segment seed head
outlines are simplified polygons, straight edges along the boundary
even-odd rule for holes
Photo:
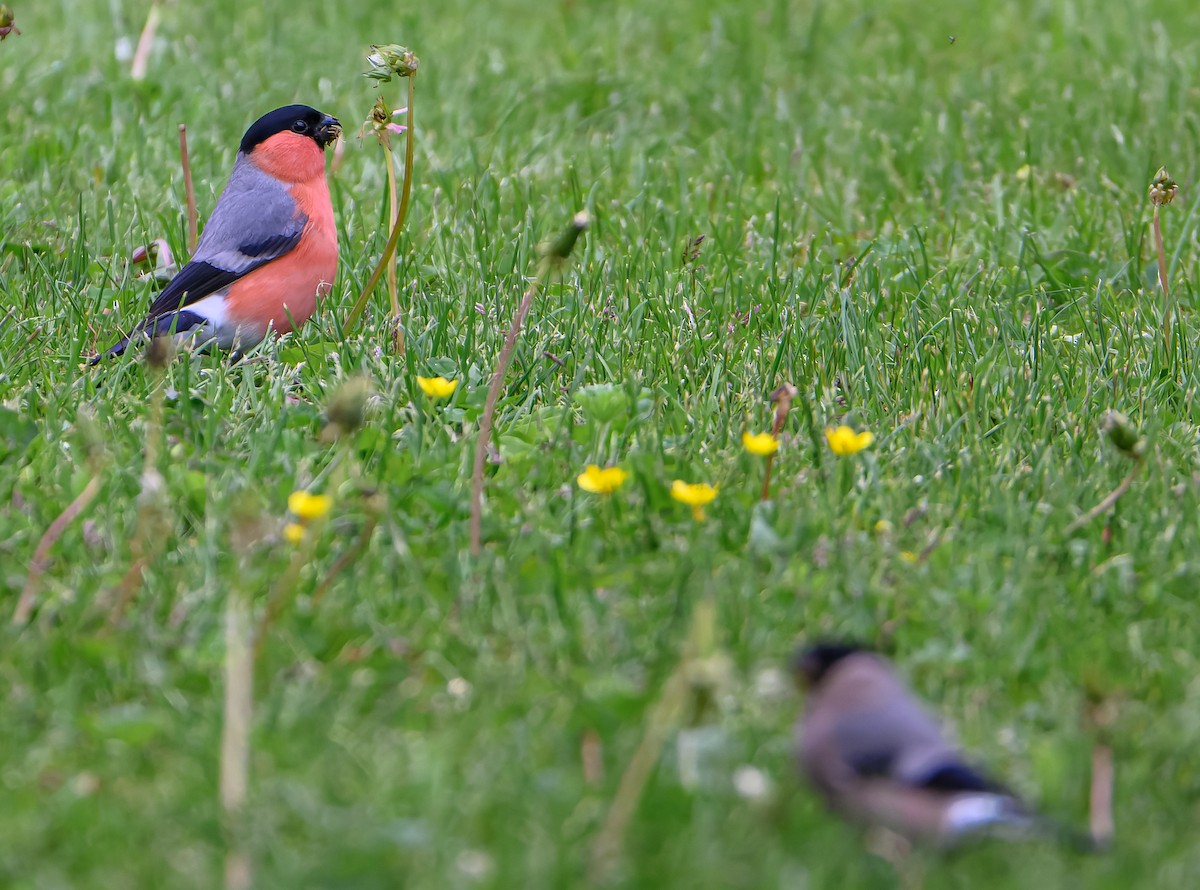
[[[363,75],[385,84],[395,78],[410,77],[416,73],[420,65],[418,57],[405,47],[397,44],[371,45],[372,53],[367,57],[371,69]]]
[[[323,439],[330,440],[353,433],[363,426],[365,419],[367,402],[372,393],[371,382],[364,377],[355,377],[347,380],[335,391],[326,408],[327,426],[322,435]]]
[[[1112,444],[1123,454],[1131,458],[1140,459],[1145,449],[1145,440],[1141,437],[1137,428],[1129,418],[1121,412],[1111,410],[1106,413],[1101,426],[1103,432]]]
[[[1160,167],[1156,173],[1149,188],[1149,197],[1154,205],[1163,205],[1171,203],[1178,193],[1178,185],[1169,175],[1164,167]]]

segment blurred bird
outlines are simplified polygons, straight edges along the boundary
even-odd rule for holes
[[[270,329],[282,333],[304,324],[314,313],[317,299],[329,293],[337,270],[338,252],[337,235],[325,173],[324,149],[342,133],[339,121],[306,105],[291,105],[272,111],[257,120],[243,136],[229,182],[220,196],[191,259],[152,302],[146,319],[104,355],[122,355],[132,338],[181,335],[225,349],[243,350],[260,342]]]
[[[798,680],[808,691],[805,711],[796,728],[796,747],[799,764],[817,791],[835,811],[861,824],[886,827],[911,840],[945,847],[975,835],[1033,837],[1041,830],[1075,841],[1087,842],[1029,810],[1015,795],[968,764],[959,750],[947,740],[936,720],[899,679],[888,660],[862,647],[844,644],[819,644],[798,653],[793,664]]]

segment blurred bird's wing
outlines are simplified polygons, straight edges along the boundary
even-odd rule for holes
[[[892,698],[869,711],[855,711],[841,715],[834,724],[834,740],[842,758],[849,768],[860,777],[886,778],[908,785],[948,791],[963,790],[996,790],[996,786],[967,766],[957,748],[948,741],[934,718],[915,700],[906,695]]]
[[[145,329],[158,317],[180,310],[233,283],[250,272],[288,253],[298,244],[308,219],[282,183],[258,169],[246,155],[239,154],[232,176],[220,197],[192,258],[168,284],[150,306]]]
[[[837,795],[859,780],[883,779],[909,787],[945,792],[1001,789],[967,765],[958,749],[945,736],[937,720],[897,677],[886,661],[872,654],[862,653],[847,658],[836,666],[811,695],[800,728],[800,754],[808,772],[828,794]]]

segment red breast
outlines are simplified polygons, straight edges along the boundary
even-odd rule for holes
[[[281,132],[264,141],[250,155],[250,160],[264,172],[287,185],[299,211],[307,215],[308,221],[295,248],[282,257],[250,273],[230,286],[226,300],[227,313],[234,323],[261,329],[264,335],[268,325],[283,334],[306,322],[315,311],[317,299],[329,293],[337,273],[338,251],[337,235],[325,173],[324,153],[311,138],[288,132]]]

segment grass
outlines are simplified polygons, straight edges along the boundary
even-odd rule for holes
[[[1115,701],[1116,849],[1090,859],[1048,846],[988,847],[924,863],[927,887],[1191,886],[1200,864],[1195,835],[1200,789],[1198,357],[1194,160],[1200,153],[1194,3],[1024,0],[977,9],[950,2],[631,2],[384,7],[221,3],[165,6],[147,81],[135,85],[112,48],[136,40],[149,4],[14,4],[21,33],[0,48],[0,610],[15,607],[41,534],[98,474],[101,493],[52,547],[29,626],[0,628],[0,884],[15,888],[218,886],[230,845],[248,850],[259,887],[581,886],[591,880],[590,852],[623,773],[682,654],[696,605],[711,597],[722,664],[709,706],[668,737],[625,833],[624,857],[605,882],[628,887],[893,886],[898,878],[794,778],[788,733],[799,704],[777,673],[796,639],[838,634],[883,643],[980,758],[1059,818],[1085,820],[1091,735],[1084,721],[1086,690]],[[407,355],[380,354],[389,314],[380,289],[361,332],[345,338],[339,324],[387,239],[382,153],[352,140],[332,187],[343,257],[336,291],[314,322],[232,366],[215,355],[178,359],[160,376],[132,357],[94,372],[81,362],[139,320],[151,294],[125,262],[134,247],[162,236],[183,256],[186,227],[176,128],[186,121],[202,219],[211,209],[245,125],[272,106],[306,100],[354,128],[375,98],[362,72],[367,44],[398,40],[421,56],[415,192],[398,256]],[[282,539],[288,493],[340,481],[328,524],[311,528],[292,603],[275,620],[256,669],[247,816],[232,836],[218,803],[226,602],[244,595],[257,616],[298,551]],[[481,558],[467,556],[470,461],[489,376],[542,241],[582,208],[594,217],[567,274],[536,301],[497,411],[498,462],[490,464]],[[1181,317],[1171,352],[1164,350],[1146,186],[1164,162],[1183,188],[1163,217],[1169,270]],[[1151,441],[1143,471],[1112,513],[1070,536],[1066,527],[1119,484],[1129,466],[1098,432],[1107,409],[1125,411]],[[769,426],[768,393],[787,380],[799,389],[774,472],[774,502],[758,504],[764,462],[742,452],[740,433]],[[341,381],[360,374],[374,382],[366,426],[348,442],[321,442],[322,411]],[[155,436],[167,507],[148,533],[137,526],[145,455]],[[584,494],[573,483],[587,462],[621,463],[631,478],[611,499]],[[702,525],[667,494],[673,478],[721,485]],[[843,420],[877,435],[868,452],[836,459],[820,431]],[[154,555],[121,622],[107,626],[117,586],[141,553]],[[380,509],[370,545],[314,605],[311,595]],[[770,778],[769,801],[739,797],[731,776],[748,764]],[[460,379],[449,401],[428,401],[415,375]]]

